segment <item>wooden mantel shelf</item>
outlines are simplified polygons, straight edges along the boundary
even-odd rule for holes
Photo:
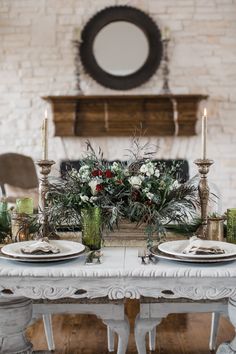
[[[142,129],[145,135],[152,136],[156,135],[161,136],[175,135],[188,136],[196,134],[195,127],[197,119],[198,105],[201,100],[207,99],[207,95],[194,94],[184,95],[123,95],[77,96],[49,96],[43,98],[52,104],[53,118],[55,125],[55,136],[81,136],[85,137],[98,136],[128,136],[133,135],[135,129]]]

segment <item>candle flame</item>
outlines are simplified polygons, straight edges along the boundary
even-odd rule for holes
[[[45,111],[45,118],[48,118],[48,113],[46,108]]]
[[[207,108],[205,106],[203,115],[206,117],[207,115]]]

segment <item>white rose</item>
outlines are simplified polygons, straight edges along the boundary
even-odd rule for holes
[[[94,203],[95,202],[96,202],[98,198],[96,196],[92,196],[91,198],[90,196],[90,202]]]
[[[173,189],[177,189],[180,185],[180,184],[178,180],[175,180],[171,186],[170,190],[171,189],[172,190]]]
[[[99,179],[93,179],[87,184],[89,185],[91,189],[91,192],[94,196],[97,192],[96,189],[96,186],[102,182],[102,180],[98,178]]]
[[[145,174],[150,177],[151,176],[153,175],[155,170],[154,165],[151,161],[147,163],[142,165],[140,168],[140,172],[144,173]]]
[[[154,175],[157,177],[161,176],[160,175],[160,173],[159,169],[155,169]]]
[[[81,173],[80,179],[81,177],[82,182],[86,182],[89,181],[90,177],[90,173],[88,170],[86,173],[85,171],[82,175]]]
[[[140,172],[142,173],[146,173],[147,172],[147,168],[146,164],[143,164],[140,168]]]
[[[129,178],[129,182],[134,188],[139,189],[142,183],[143,178],[142,180],[141,176],[133,176]]]
[[[148,199],[152,200],[154,196],[154,194],[149,192],[146,194],[146,195]]]
[[[89,197],[85,195],[82,195],[81,193],[80,198],[83,202],[87,202],[89,199]]]

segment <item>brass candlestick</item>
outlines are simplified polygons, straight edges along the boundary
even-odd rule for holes
[[[207,238],[207,221],[208,207],[209,197],[210,191],[207,179],[207,175],[209,171],[210,166],[214,163],[214,161],[209,159],[198,159],[193,162],[197,165],[200,176],[200,179],[198,187],[199,196],[200,200],[201,214],[202,223],[201,224],[197,231],[198,236],[202,238]]]
[[[40,178],[39,189],[39,212],[41,213],[42,231],[40,235],[40,238],[48,237],[50,233],[50,229],[49,224],[47,212],[47,203],[46,196],[49,190],[48,174],[49,175],[50,174],[52,166],[55,162],[51,160],[40,160],[36,163],[40,168],[40,173],[42,176],[41,180]]]

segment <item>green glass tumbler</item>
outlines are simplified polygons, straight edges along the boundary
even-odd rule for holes
[[[101,249],[102,231],[102,222],[101,209],[98,207],[88,207],[90,208],[82,209],[81,213],[82,229],[82,243],[86,246],[92,251]]]
[[[26,214],[30,215],[33,214],[33,199],[29,197],[23,197],[25,198],[20,198],[16,199],[16,212],[20,214]]]
[[[230,208],[232,209],[227,209],[227,242],[234,243],[236,243],[236,208]]]
[[[0,226],[5,229],[8,229],[10,226],[10,215],[8,211],[8,205],[7,201],[3,200],[5,201],[0,201]]]

